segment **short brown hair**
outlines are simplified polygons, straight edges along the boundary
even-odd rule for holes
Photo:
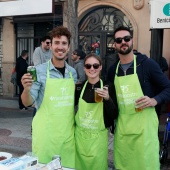
[[[121,26],[119,26],[119,27],[115,29],[113,35],[115,39],[115,34],[119,31],[123,31],[121,30],[125,31],[128,31],[133,38],[133,36],[132,32],[129,27]]]
[[[68,39],[69,45],[70,43],[71,34],[69,30],[67,30],[69,29],[63,26],[59,26],[54,28],[49,32],[49,34],[52,40],[55,36],[56,37],[66,36]]]

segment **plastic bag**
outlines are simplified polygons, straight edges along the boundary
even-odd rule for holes
[[[10,82],[16,86],[17,84],[17,74],[15,68],[12,70],[12,74],[11,77]]]

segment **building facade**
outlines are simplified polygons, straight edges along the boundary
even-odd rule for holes
[[[115,52],[113,46],[113,32],[116,27],[120,25],[128,26],[133,31],[134,45],[134,49],[150,57],[151,34],[150,25],[150,11],[149,0],[134,0],[130,1],[124,0],[79,0],[78,13],[78,30],[79,28],[78,38],[79,46],[87,53],[94,52],[102,57],[103,67],[104,65],[103,73],[104,77],[107,73],[107,70],[114,61],[114,54]],[[64,13],[64,4],[67,2],[56,0],[58,1],[54,1],[54,9],[52,14],[42,14],[18,16],[2,17],[0,19],[0,96],[8,96],[12,97],[16,95],[16,87],[11,84],[10,81],[11,71],[15,65],[16,59],[20,54],[23,49],[27,49],[29,52],[29,62],[30,64],[34,48],[40,45],[40,38],[54,27],[62,24],[69,27],[66,21]],[[170,29],[165,29],[163,37],[163,55],[167,60],[169,65],[170,53],[169,43],[170,37]]]

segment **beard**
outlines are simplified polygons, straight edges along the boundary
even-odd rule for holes
[[[46,50],[50,50],[50,46],[46,46],[45,49]]]
[[[129,46],[125,46],[129,48],[125,49],[127,50],[122,50],[121,48],[125,45],[123,45],[118,49],[116,49],[118,53],[122,54],[123,55],[129,54],[132,50],[133,48],[133,43],[131,46],[128,47]]]

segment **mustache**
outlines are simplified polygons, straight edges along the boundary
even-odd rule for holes
[[[128,47],[128,45],[124,44],[123,43],[120,47],[120,48],[124,47]]]

